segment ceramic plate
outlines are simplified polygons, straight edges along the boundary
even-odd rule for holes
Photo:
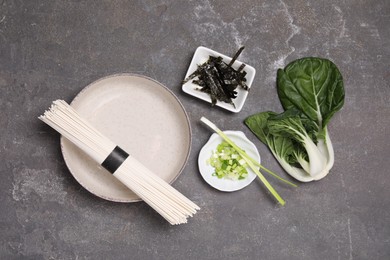
[[[195,52],[185,77],[185,79],[190,75],[197,69],[198,65],[205,63],[209,58],[210,55],[216,57],[221,56],[224,62],[229,63],[232,59],[232,58],[217,52],[203,46],[197,48]],[[249,92],[239,87],[236,89],[237,93],[237,97],[233,101],[235,107],[230,104],[223,102],[217,101],[216,105],[230,111],[235,113],[240,112],[244,104]],[[199,86],[192,83],[192,79],[182,86],[182,90],[186,93],[208,102],[211,103],[211,99],[209,95],[205,93],[198,90]],[[243,71],[247,72],[246,79],[247,79],[246,84],[250,88],[253,82],[255,75],[256,71],[253,67],[246,64]],[[236,60],[232,66],[233,68],[237,69],[241,66],[242,62]]]
[[[228,192],[236,191],[242,189],[250,184],[257,176],[252,170],[248,169],[248,177],[242,180],[219,179],[211,174],[215,173],[214,172],[214,168],[207,163],[207,161],[211,156],[216,149],[216,147],[224,140],[217,134],[213,134],[208,141],[203,147],[200,152],[198,159],[198,164],[201,175],[206,182],[210,185],[218,190]],[[260,156],[256,147],[245,135],[242,131],[225,131],[224,132],[235,144],[243,149],[250,156],[260,162]]]
[[[172,183],[179,175],[185,166],[190,152],[191,142],[191,131],[188,117],[181,103],[173,93],[161,84],[147,77],[131,74],[121,74],[103,78],[89,85],[78,94],[71,104],[77,111],[95,127],[134,157],[167,182]],[[77,181],[90,192],[109,201],[128,202],[140,201],[139,197],[126,187],[69,141],[62,137],[61,142],[62,152],[67,166]]]

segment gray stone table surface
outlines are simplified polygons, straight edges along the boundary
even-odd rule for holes
[[[0,5],[0,231],[0,259],[390,259],[390,151],[389,140],[390,96],[390,0],[270,1],[175,1],[163,0],[123,1],[1,0]],[[59,135],[36,119],[54,100],[60,98],[70,101],[85,86],[101,77],[122,72],[138,73],[153,78],[170,88],[182,102],[190,118],[193,134],[191,155],[185,169],[173,185],[201,206],[201,210],[185,225],[171,226],[144,203],[116,203],[103,200],[89,193],[72,177],[63,160],[59,145]],[[319,182],[300,184],[296,190],[271,179],[272,183],[287,202],[284,207],[278,206],[258,180],[243,190],[232,193],[220,193],[207,185],[199,175],[197,164],[198,153],[212,133],[198,121],[205,115],[223,129],[243,131],[258,147],[264,164],[288,178],[269,151],[242,123],[251,114],[265,110],[282,111],[276,92],[276,70],[296,59],[307,56],[317,56],[331,59],[343,74],[346,92],[345,106],[333,118],[329,126],[336,155],[335,164],[330,174]],[[246,47],[239,59],[257,69],[256,78],[243,110],[236,114],[209,105],[182,92],[181,84],[195,49],[199,46],[205,46],[231,56],[242,44]]]

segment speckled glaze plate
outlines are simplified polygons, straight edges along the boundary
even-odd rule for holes
[[[210,158],[217,147],[223,140],[218,134],[214,133],[210,138],[207,143],[203,146],[199,154],[198,161],[198,165],[200,173],[204,180],[211,186],[218,190],[226,192],[231,192],[239,190],[244,188],[254,181],[257,175],[250,169],[248,169],[248,176],[242,180],[220,179],[212,175],[214,174],[215,169],[206,162]],[[235,144],[243,149],[251,157],[261,163],[259,153],[255,145],[247,138],[243,132],[239,131],[223,131]]]
[[[100,131],[137,159],[167,182],[172,183],[179,175],[187,162],[191,146],[191,130],[189,120],[184,108],[176,96],[167,88],[154,80],[143,76],[132,74],[119,74],[97,80],[82,90],[71,103],[71,106]],[[135,202],[141,199],[98,164],[65,138],[61,136],[61,147],[64,159],[71,173],[82,186],[95,195],[107,200],[119,202]]]

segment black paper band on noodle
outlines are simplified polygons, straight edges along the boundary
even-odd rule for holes
[[[126,159],[129,155],[122,149],[118,146],[117,145],[114,149],[107,157],[103,162],[101,165],[111,173],[114,174],[114,173],[121,165]]]

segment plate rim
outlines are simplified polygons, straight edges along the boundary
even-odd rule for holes
[[[153,82],[161,87],[171,95],[178,103],[181,109],[185,116],[188,129],[188,135],[189,141],[188,150],[183,164],[178,172],[174,178],[167,183],[171,184],[174,183],[176,180],[182,173],[188,162],[192,148],[192,129],[189,116],[184,106],[177,96],[167,87],[158,81],[154,79],[147,76],[135,73],[128,73],[125,72],[121,73],[117,73],[105,76],[98,79],[90,83],[80,90],[72,100],[69,104],[71,106],[88,90],[101,81],[113,78],[126,76],[131,77],[136,77],[148,80]],[[68,163],[69,160],[64,149],[64,141],[66,138],[60,134],[60,145],[61,153],[63,157],[65,164],[67,168],[76,181],[85,189],[89,192],[98,197],[108,201],[124,203],[130,203],[142,201],[142,198],[130,199],[125,199],[113,198],[98,194],[94,191],[89,188],[84,182],[79,180],[75,175],[72,168]]]

